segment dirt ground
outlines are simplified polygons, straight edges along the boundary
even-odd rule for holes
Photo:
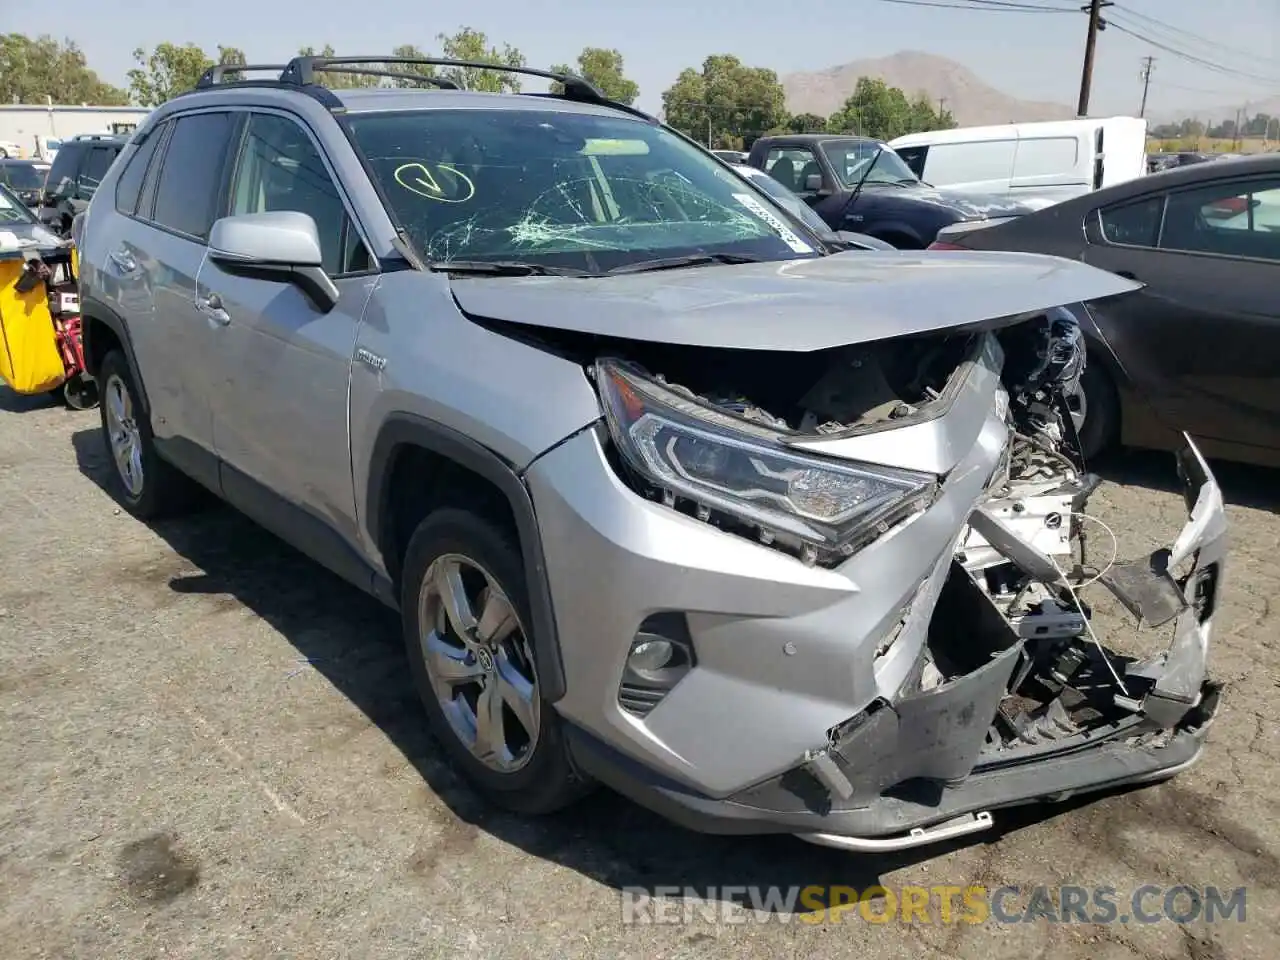
[[[1280,484],[1275,473],[1220,466],[1235,544],[1212,654],[1213,671],[1229,685],[1203,761],[1171,782],[1141,791],[996,816],[996,830],[956,845],[889,856],[852,856],[785,838],[737,839],[691,835],[604,791],[556,819],[526,822],[489,810],[443,765],[410,689],[394,617],[226,508],[215,506],[189,519],[148,527],[125,515],[102,488],[109,468],[96,416],[0,392],[0,954],[6,958],[297,957],[855,957],[1231,960],[1280,957],[1280,744],[1276,737],[1280,671],[1273,608],[1280,608]],[[680,925],[623,924],[624,887],[868,885],[1112,886],[1124,896],[1143,884],[1172,885],[1247,889],[1245,921],[1135,924],[869,923],[852,913],[841,922],[797,913],[697,915]],[[1170,456],[1127,455],[1109,464],[1094,510],[1120,532],[1124,557],[1173,541],[1183,517]]]

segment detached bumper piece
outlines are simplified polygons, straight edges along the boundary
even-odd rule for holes
[[[1206,678],[1206,662],[1211,622],[1221,586],[1226,526],[1221,494],[1203,458],[1189,439],[1179,461],[1190,517],[1172,546],[1140,562],[1115,566],[1102,581],[1144,625],[1172,624],[1172,642],[1163,654],[1142,662],[1105,649],[1091,630],[1079,637],[1028,638],[1006,617],[959,558],[953,563],[935,606],[925,647],[907,680],[893,697],[876,700],[859,714],[828,732],[828,741],[802,757],[785,773],[728,798],[708,798],[669,781],[657,782],[650,771],[579,735],[573,739],[575,754],[590,772],[671,818],[693,828],[718,833],[788,832],[812,843],[855,851],[887,851],[925,845],[988,829],[995,809],[1164,779],[1195,763],[1219,704],[1220,687]],[[981,525],[989,544],[1031,576],[1063,577],[1055,561],[997,521]]]

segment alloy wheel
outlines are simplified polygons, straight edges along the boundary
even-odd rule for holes
[[[530,761],[537,743],[540,725],[540,698],[530,645],[513,605],[493,576],[476,562],[460,554],[446,554],[435,559],[426,572],[419,596],[420,645],[431,687],[454,734],[486,767],[501,773],[514,773]]]
[[[135,419],[132,399],[128,388],[119,375],[112,374],[105,383],[105,410],[108,439],[113,459],[118,473],[127,493],[133,498],[142,495],[144,481],[141,434]]]

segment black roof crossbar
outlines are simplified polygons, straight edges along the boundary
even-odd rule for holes
[[[398,78],[423,76],[404,72],[368,70],[342,70],[343,65],[386,64],[416,65],[482,69],[542,78],[560,83],[564,89],[564,96],[568,99],[611,106],[615,105],[596,87],[584,78],[571,74],[540,70],[535,68],[509,66],[480,61],[457,60],[444,58],[383,56],[347,57],[299,56],[290,61],[280,76],[281,82],[308,85],[314,83],[316,72],[344,72]]]
[[[217,64],[204,71],[196,85],[196,89],[203,89],[231,82],[239,82],[235,79],[229,80],[225,79],[228,74],[239,75],[252,71],[267,71],[279,74],[286,69],[286,65],[280,64]]]

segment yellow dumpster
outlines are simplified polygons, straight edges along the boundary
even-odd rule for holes
[[[58,347],[45,284],[37,282],[30,291],[20,292],[16,286],[23,273],[24,261],[21,254],[11,255],[0,254],[0,379],[18,394],[37,394],[50,391],[61,385],[67,376]]]

